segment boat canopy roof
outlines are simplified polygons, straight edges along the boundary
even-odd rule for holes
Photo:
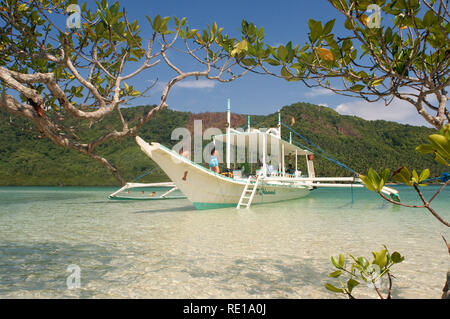
[[[265,136],[266,146],[267,152],[272,152],[271,148],[278,146],[280,150],[283,144],[284,146],[284,152],[286,156],[290,154],[295,155],[297,150],[297,155],[308,155],[313,154],[311,151],[305,150],[291,143],[280,138],[276,135],[271,133],[270,129],[266,131],[261,131],[256,129],[252,129],[249,133],[248,131],[242,132],[231,129],[230,136],[230,145],[232,146],[243,147],[245,144],[245,148],[248,149],[252,146],[254,147],[257,145],[261,146],[264,140],[263,136]],[[222,143],[225,145],[227,141],[227,134],[213,136],[213,140],[216,144],[217,142]]]

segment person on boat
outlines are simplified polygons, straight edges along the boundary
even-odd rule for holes
[[[292,161],[293,163],[292,158],[292,153],[289,153],[288,157],[288,161],[289,167],[293,168],[292,167]]]
[[[152,197],[157,193],[153,191],[153,192],[150,193],[149,196]]]
[[[288,169],[287,168],[286,173],[291,174],[295,174],[295,170],[293,169],[292,164],[289,164]]]
[[[266,169],[268,178],[269,177],[270,177],[273,171],[273,165],[272,167],[271,162],[270,160],[267,164],[267,168]]]
[[[217,156],[218,153],[216,149],[214,147],[211,151],[211,157],[210,155],[209,165],[210,169],[218,174],[220,174],[220,170],[218,161]]]

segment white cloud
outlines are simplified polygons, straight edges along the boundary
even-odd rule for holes
[[[211,89],[215,87],[217,83],[216,81],[203,79],[201,80],[194,80],[182,81],[175,84],[174,88],[198,89]],[[167,84],[167,82],[158,82],[152,90],[152,92],[157,93],[155,92],[159,93],[162,92],[165,87]]]
[[[389,106],[385,106],[384,102],[380,101],[371,103],[361,100],[340,104],[334,109],[339,113],[345,115],[354,115],[367,120],[382,120],[393,121],[405,124],[416,125],[423,125],[430,126],[418,113],[413,105],[405,101],[394,99]]]
[[[216,82],[211,80],[190,80],[188,81],[182,81],[176,84],[177,87],[195,89],[213,88],[216,86]]]
[[[307,97],[314,97],[330,95],[334,93],[330,90],[323,88],[314,88],[316,89],[312,89],[306,92],[305,95]]]

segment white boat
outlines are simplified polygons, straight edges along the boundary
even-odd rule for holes
[[[136,141],[144,152],[154,160],[175,184],[178,188],[193,204],[198,209],[204,209],[237,206],[245,188],[250,189],[258,182],[252,203],[266,203],[287,200],[306,196],[313,187],[306,185],[296,185],[292,183],[281,182],[275,176],[274,181],[270,181],[270,178],[231,178],[214,172],[179,155],[178,153],[171,150],[158,143],[149,144],[144,141],[140,137],[136,137]]]
[[[258,142],[262,160],[262,168],[253,175],[249,176],[243,176],[236,170],[231,177],[216,173],[207,168],[192,161],[156,142],[149,144],[137,136],[136,141],[144,153],[148,155],[168,176],[175,185],[197,209],[206,209],[226,207],[249,207],[253,204],[269,203],[295,199],[307,196],[311,190],[320,187],[363,187],[362,181],[357,177],[315,177],[312,151],[300,148],[292,143],[292,137],[289,142],[281,139],[281,123],[279,115],[278,127],[265,130],[252,129],[249,124],[245,132],[230,128],[230,109],[228,105],[228,122],[226,134],[214,136],[214,143],[221,143],[226,144],[226,165],[229,170],[232,164],[231,155],[231,148],[242,147],[248,150],[254,141]],[[303,176],[297,165],[299,157],[305,157],[309,176]],[[266,160],[270,151],[272,160],[274,154],[278,154],[277,167],[272,172]],[[295,157],[295,166],[286,171],[285,156]],[[382,190],[387,194],[399,194],[396,190],[386,187]]]

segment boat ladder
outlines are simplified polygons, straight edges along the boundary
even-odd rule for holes
[[[240,199],[236,208],[240,210],[241,206],[246,206],[246,208],[250,208],[252,202],[257,189],[257,188],[259,181],[261,175],[258,175],[258,176],[254,182],[254,183],[251,182],[255,179],[251,176],[249,176],[247,180],[246,184],[242,193]]]

